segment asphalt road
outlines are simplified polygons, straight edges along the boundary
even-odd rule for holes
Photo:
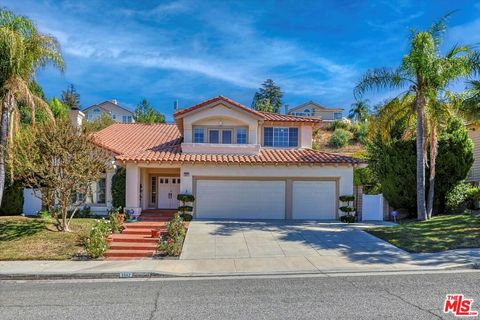
[[[227,319],[433,319],[446,318],[442,311],[444,299],[447,293],[461,293],[474,300],[474,308],[480,309],[480,272],[470,273],[455,272],[446,274],[384,275],[321,277],[287,277],[236,279],[155,280],[103,281],[0,281],[0,320],[56,319]]]

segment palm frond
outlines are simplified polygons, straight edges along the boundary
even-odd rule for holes
[[[416,83],[408,78],[401,68],[393,70],[386,68],[376,68],[368,71],[362,78],[359,82],[354,89],[354,94],[355,98],[359,98],[367,91],[375,89],[379,90],[386,89],[396,89],[403,88],[408,85],[413,85]]]
[[[459,10],[454,10],[449,12],[443,16],[438,20],[432,24],[432,26],[426,31],[431,34],[437,47],[440,45],[442,38],[445,33],[447,29],[447,24],[450,17],[458,11]]]

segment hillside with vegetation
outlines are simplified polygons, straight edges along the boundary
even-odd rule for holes
[[[365,146],[368,126],[366,122],[361,123],[355,122],[353,123],[348,120],[342,120],[332,123],[324,124],[319,128],[315,129],[313,133],[313,148],[316,150],[332,153],[338,153],[352,156],[361,153],[365,150]]]

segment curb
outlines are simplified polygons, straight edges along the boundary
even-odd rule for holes
[[[379,275],[400,274],[405,273],[440,272],[460,270],[476,270],[480,269],[480,264],[476,263],[466,263],[458,265],[439,269],[428,268],[424,269],[384,270],[356,270],[320,271],[314,272],[310,271],[276,272],[267,272],[229,273],[179,273],[157,272],[112,272],[68,273],[44,273],[36,274],[20,273],[0,274],[0,281],[5,280],[77,280],[114,279],[147,279],[168,278],[172,279],[177,278],[201,278],[216,277],[231,278],[235,277],[290,276],[321,276],[326,277],[344,275],[368,275],[366,274]]]

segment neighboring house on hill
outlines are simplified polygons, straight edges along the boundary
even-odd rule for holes
[[[175,209],[179,204],[176,198],[179,193],[193,194],[196,199],[194,203],[194,218],[271,219],[335,219],[339,217],[339,195],[353,194],[353,168],[362,165],[361,161],[351,157],[312,150],[312,130],[321,124],[321,120],[307,117],[297,117],[256,111],[224,97],[220,96],[174,113],[175,124],[114,124],[96,133],[95,140],[98,145],[113,153],[117,164],[126,168],[126,209],[131,209],[137,214],[146,209]],[[107,175],[105,199],[111,199],[109,186],[111,175]]]
[[[301,105],[286,111],[286,114],[294,116],[299,116],[317,118],[327,122],[335,121],[340,119],[341,121],[344,109],[340,108],[328,108],[321,105],[312,101],[307,102]]]
[[[116,99],[108,100],[98,104],[89,107],[83,110],[84,115],[85,114],[87,121],[93,121],[100,117],[104,113],[108,114],[115,122],[126,123],[131,123],[135,122],[133,117],[134,113],[126,108],[119,105]]]

